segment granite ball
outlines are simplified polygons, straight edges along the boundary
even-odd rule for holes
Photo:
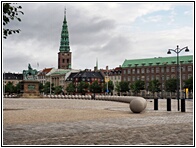
[[[134,113],[140,113],[145,109],[147,105],[147,101],[143,98],[134,98],[136,99],[132,99],[130,103],[130,110]]]

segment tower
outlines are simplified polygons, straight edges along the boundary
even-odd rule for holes
[[[61,37],[60,46],[58,54],[58,69],[71,69],[71,57],[72,53],[70,52],[69,39],[68,27],[66,19],[66,10],[65,8],[64,15],[64,19],[61,33]]]

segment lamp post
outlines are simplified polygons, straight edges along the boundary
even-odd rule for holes
[[[176,73],[177,83],[177,93],[178,107],[178,112],[180,110],[179,99],[179,53],[183,50],[185,49],[185,52],[189,52],[188,46],[184,47],[180,49],[178,45],[177,44],[177,48],[175,49],[168,49],[168,50],[167,54],[171,54],[171,51],[175,52],[177,55],[177,69]]]

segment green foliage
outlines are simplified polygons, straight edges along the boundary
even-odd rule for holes
[[[16,90],[15,87],[12,82],[9,81],[5,86],[5,93],[11,94],[16,92],[14,91]]]
[[[161,91],[160,87],[161,83],[157,80],[151,80],[149,83],[148,90],[150,91],[154,94],[156,92],[160,92]]]
[[[112,81],[110,80],[108,83],[108,87],[109,93],[113,93],[112,92],[114,89],[114,85]],[[104,87],[105,93],[107,89],[107,82],[106,84],[105,82]]]
[[[141,80],[136,80],[132,85],[131,83],[131,87],[130,85],[132,92],[133,90],[134,95],[138,95],[136,94],[140,93],[140,90],[144,90],[144,88],[145,82]]]
[[[193,91],[193,76],[188,79],[184,81],[185,85],[184,84],[183,88],[188,88],[189,92]]]
[[[95,81],[89,86],[90,92],[95,93],[101,93],[102,92],[102,88],[100,84],[99,85],[98,81]]]
[[[81,95],[85,95],[85,94],[88,90],[89,84],[82,81],[81,81],[77,87],[77,92],[83,94]]]
[[[22,7],[20,6],[14,6],[10,3],[3,3],[3,26],[5,26],[11,22],[11,21],[16,20],[20,22],[21,22],[21,19],[17,16],[20,14],[25,14],[21,11]],[[14,30],[9,29],[4,27],[3,30],[3,37],[6,39],[8,35],[11,35],[13,33],[19,33],[20,31],[20,29]]]
[[[39,83],[39,89],[40,93],[44,92],[44,87],[42,83]]]
[[[118,94],[119,96],[121,91],[120,85],[121,84],[117,81],[115,84],[115,90]]]
[[[72,82],[67,86],[66,91],[70,94],[75,92],[75,88],[76,88],[73,82]]]
[[[172,78],[167,80],[166,79],[165,85],[167,93],[168,92],[175,92],[177,89],[177,79],[176,78]]]
[[[46,94],[49,94],[50,92],[50,82],[46,82],[43,88],[43,92]],[[55,92],[54,91],[54,84],[52,82],[51,87],[51,93]]]
[[[54,94],[58,94],[62,93],[62,86],[58,86],[54,87]]]
[[[126,92],[130,90],[129,86],[129,82],[125,81],[121,81],[119,84],[120,88],[120,92]]]

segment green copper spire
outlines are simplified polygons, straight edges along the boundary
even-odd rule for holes
[[[70,51],[69,40],[68,28],[66,18],[66,10],[65,8],[64,15],[64,19],[62,29],[61,36],[60,49],[59,48],[60,52],[69,52]]]

